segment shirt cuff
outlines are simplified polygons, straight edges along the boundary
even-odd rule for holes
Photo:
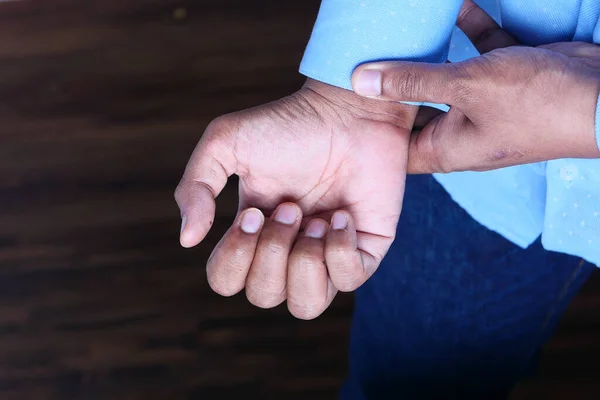
[[[365,62],[399,60],[442,63],[447,59],[449,41],[463,0],[431,0],[427,1],[405,0],[323,0],[317,20],[300,67],[300,72],[308,77],[336,86],[351,90],[351,74],[357,66]]]

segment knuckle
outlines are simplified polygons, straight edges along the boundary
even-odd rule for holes
[[[216,118],[210,122],[202,136],[203,145],[209,148],[221,146],[221,140],[232,135],[239,129],[240,125],[239,117],[237,118],[232,114],[227,114]]]
[[[242,266],[250,264],[254,255],[253,248],[239,244],[236,246],[227,242],[231,241],[231,237],[226,239],[223,246],[228,248],[226,256],[219,258],[224,265],[225,268],[229,271],[241,270]]]
[[[478,6],[476,4],[469,0],[470,1],[465,1],[459,13],[459,15],[457,19],[457,25],[459,26],[467,22],[471,19],[471,16],[472,12],[477,10]]]
[[[209,285],[214,292],[226,297],[230,297],[238,293],[243,289],[252,254],[249,250],[242,247],[237,247],[223,254],[219,252],[210,258],[207,264],[207,277]]]
[[[388,89],[393,94],[395,94],[401,97],[411,98],[411,99],[418,96],[420,92],[420,74],[411,69],[408,69],[402,73],[395,74],[388,80],[384,78],[384,82],[389,82],[384,89]]]
[[[277,231],[274,229],[270,229],[268,228],[262,231],[261,240],[259,246],[260,251],[265,253],[262,254],[270,258],[275,257],[280,257],[285,254],[286,255],[290,252],[291,246],[290,240],[288,235],[283,235],[281,231]]]
[[[458,102],[465,104],[469,103],[475,96],[473,82],[477,81],[476,76],[473,72],[472,69],[465,66],[460,67],[453,64],[445,66],[451,71],[448,75],[450,78],[444,81],[445,90],[449,93],[452,93],[453,98]]]
[[[339,291],[347,293],[355,290],[362,285],[364,278],[364,270],[361,264],[356,262],[356,258],[344,253],[332,253],[330,257],[328,254],[327,260],[327,264],[331,279],[334,285]]]
[[[284,301],[285,299],[281,291],[279,293],[266,289],[257,287],[247,286],[246,291],[246,296],[249,302],[253,305],[259,308],[264,309],[270,309],[276,307]]]
[[[287,254],[289,251],[289,244],[285,243],[280,240],[272,240],[262,244],[262,250],[268,258],[278,258],[283,254]]]
[[[443,151],[436,150],[440,148],[434,148],[432,153],[436,172],[446,174],[453,172],[454,170],[453,164],[449,160],[447,156]]]
[[[323,256],[322,251],[318,254],[312,249],[307,247],[301,246],[296,246],[292,252],[289,257],[289,265],[305,265],[322,264],[324,260],[323,261]]]
[[[201,137],[194,151],[194,154],[200,153],[204,158],[214,156],[212,155],[217,154],[228,144],[226,140],[234,134],[236,127],[240,125],[236,118],[231,114],[227,114],[219,117],[209,123]],[[186,171],[191,168],[195,167],[193,163],[187,166]],[[192,154],[192,160],[194,160],[194,156]]]
[[[176,187],[173,195],[175,200],[177,204],[181,204],[185,202],[188,194],[190,192],[190,188],[191,182],[183,177]]]
[[[232,127],[232,119],[229,113],[216,118],[210,122],[205,132],[212,134],[230,130]]]
[[[352,260],[354,251],[350,245],[346,240],[341,241],[337,241],[332,243],[328,243],[326,247],[326,259],[328,264],[346,265]]]
[[[176,188],[174,192],[173,196],[176,202],[178,203],[183,200],[184,184],[184,183],[185,182],[181,181]]]
[[[433,171],[439,173],[446,174],[454,171],[454,165],[450,160],[447,154],[449,147],[443,145],[440,140],[439,136],[433,132],[430,136],[425,146],[427,151],[424,153],[430,155],[427,157],[430,161]]]

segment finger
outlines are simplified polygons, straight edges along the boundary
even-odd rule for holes
[[[415,131],[410,136],[408,159],[407,174],[429,174],[439,172],[440,164],[438,160],[438,156],[435,152],[437,145],[433,142],[439,138],[435,133],[440,122],[445,116],[439,115],[423,128]]]
[[[482,9],[471,0],[465,0],[459,14],[457,21],[457,26],[461,29],[474,45],[481,55],[495,49],[519,45],[519,42],[512,36],[505,31]]]
[[[292,315],[300,319],[308,320],[316,318],[324,312],[331,303],[337,292],[329,278],[325,261],[325,237],[329,227],[327,222],[321,219],[313,219],[307,226],[303,234],[297,241],[290,256],[287,283],[287,306]]]
[[[238,293],[244,288],[248,272],[252,263],[256,247],[264,220],[263,214],[257,209],[253,208],[243,211],[215,248],[207,264],[207,274],[208,282],[213,291],[223,296],[229,297]]]
[[[413,128],[413,130],[421,130],[429,123],[437,117],[444,114],[444,112],[438,109],[426,106],[420,106]]]
[[[582,42],[560,42],[558,43],[554,43],[538,46],[538,48],[544,49],[563,54],[570,57],[577,58],[584,58],[590,61],[600,59],[600,46],[594,44]]]
[[[436,118],[421,131],[413,133],[410,138],[407,174],[416,174],[447,173],[458,171],[462,171],[494,161],[493,151],[487,152],[494,146],[490,139],[477,134],[473,123],[459,110],[451,108],[449,112]]]
[[[228,177],[235,173],[236,163],[232,150],[233,146],[230,139],[234,128],[224,119],[219,119],[210,124],[193,153],[187,166],[184,175],[175,192],[175,199],[181,212],[182,222],[180,241],[182,246],[188,248],[196,245],[205,238],[213,223],[215,212],[215,198],[222,190],[226,184]]]
[[[378,265],[378,261],[372,256],[357,248],[357,234],[353,220],[350,214],[345,211],[338,211],[333,215],[329,231],[326,239],[325,256],[326,263],[329,275],[335,288],[343,292],[349,292],[354,290],[361,286],[374,272]]]
[[[370,63],[359,66],[353,73],[352,84],[354,91],[361,96],[390,100],[401,101],[424,102],[440,103],[456,105],[464,101],[459,94],[463,93],[460,87],[463,83],[463,74],[458,73],[458,64],[447,63],[443,64],[435,64],[404,62],[383,62],[379,63]]]
[[[300,226],[302,215],[300,208],[294,203],[284,203],[279,206],[272,217],[265,223],[259,239],[254,257],[246,282],[246,294],[249,301],[254,305],[261,308],[274,308],[285,300],[286,291],[288,258],[291,251]]]

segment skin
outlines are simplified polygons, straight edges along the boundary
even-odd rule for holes
[[[210,230],[215,214],[215,200],[231,175],[239,175],[239,213],[234,223],[215,248],[207,264],[207,280],[215,292],[228,297],[244,290],[249,301],[260,308],[272,308],[286,301],[291,314],[304,320],[318,317],[329,305],[338,291],[354,291],[373,274],[393,242],[402,205],[406,172],[425,172],[491,168],[537,160],[564,153],[597,156],[593,133],[592,107],[598,94],[594,69],[596,48],[579,45],[559,45],[555,48],[495,51],[480,60],[462,65],[432,66],[402,63],[364,65],[354,75],[355,88],[362,71],[369,69],[381,70],[380,92],[374,99],[361,97],[351,92],[310,80],[298,92],[272,103],[220,117],[210,124],[194,151],[175,194],[182,217],[181,244],[185,247],[197,246]],[[482,52],[517,44],[482,11],[466,0],[457,23]],[[451,103],[451,113],[443,116],[422,107],[417,118],[417,108],[385,100],[394,99]],[[578,117],[565,120],[555,109],[558,97],[564,98],[565,87],[573,103],[561,104],[563,114]],[[422,133],[410,136],[415,123]],[[518,97],[513,86],[521,87]],[[571,133],[563,139],[564,129]],[[518,72],[503,75],[506,70]],[[546,118],[546,125],[537,121]],[[544,118],[530,118],[539,114]]]
[[[223,188],[229,175],[239,175],[239,212],[235,222],[214,250],[207,264],[208,281],[214,292],[229,297],[245,289],[248,300],[260,308],[272,308],[286,301],[291,314],[302,319],[314,319],[327,308],[338,291],[353,291],[361,285],[374,273],[393,241],[402,205],[410,134],[417,112],[417,107],[362,98],[349,91],[309,80],[304,87],[292,95],[272,103],[221,117],[211,123],[202,137],[191,158],[175,195],[184,221],[180,240],[183,247],[192,247],[201,242],[209,230],[215,215],[215,198]]]
[[[439,114],[411,138],[408,173],[450,172],[470,170],[481,171],[516,165],[563,158],[600,158],[595,135],[595,116],[600,86],[600,46],[584,43],[558,43],[534,48],[521,46],[474,3],[467,1],[461,13],[462,26],[483,55],[461,63],[437,65],[396,62],[367,64],[358,68],[353,77],[355,92],[369,97],[386,100],[423,101],[448,104],[452,107],[447,114]]]

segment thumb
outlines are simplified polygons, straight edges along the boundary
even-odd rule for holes
[[[233,134],[237,129],[229,122],[228,117],[223,117],[210,124],[194,151],[186,168],[184,175],[175,192],[175,199],[181,212],[182,222],[180,241],[182,246],[188,248],[195,246],[203,240],[212,226],[215,215],[215,199],[226,185],[228,177],[236,172],[237,163],[231,145]]]
[[[457,105],[460,81],[456,65],[448,63],[444,64],[434,64],[407,62],[381,62],[361,65],[354,72],[352,78],[352,85],[355,92],[361,96],[372,97],[388,100],[441,103]]]

